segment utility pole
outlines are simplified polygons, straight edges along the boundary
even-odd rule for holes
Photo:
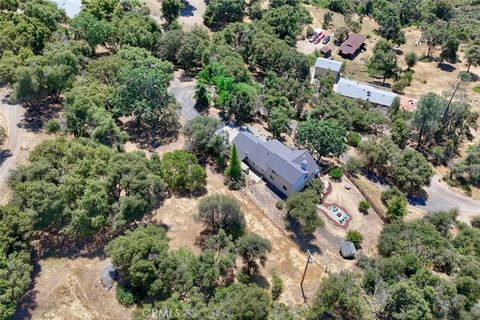
[[[314,259],[312,255],[308,249],[307,252],[307,259],[304,271],[302,277],[300,285],[302,294],[305,303],[307,300],[307,298],[304,292],[303,285],[303,284],[306,274],[309,264],[313,264],[314,263]]]

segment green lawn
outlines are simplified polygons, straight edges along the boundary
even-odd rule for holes
[[[480,86],[477,86],[473,88],[473,91],[480,94]]]

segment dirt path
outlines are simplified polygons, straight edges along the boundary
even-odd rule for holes
[[[25,112],[21,105],[12,105],[8,104],[8,90],[5,88],[0,88],[0,116],[3,117],[6,124],[7,138],[4,148],[0,154],[0,190],[1,190],[8,177],[10,170],[14,169],[21,147],[22,140],[25,130],[19,126]]]

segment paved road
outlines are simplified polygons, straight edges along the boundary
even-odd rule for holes
[[[7,90],[4,88],[0,88],[0,113],[7,123],[7,133],[8,135],[6,145],[3,151],[3,158],[0,158],[0,184],[5,183],[9,174],[10,170],[14,169],[15,163],[21,148],[22,138],[25,130],[17,125],[21,122],[25,110],[19,105],[11,105],[7,103]]]
[[[199,115],[198,111],[195,108],[195,101],[194,97],[195,93],[195,87],[197,82],[195,79],[187,81],[181,81],[181,72],[177,71],[174,75],[174,79],[171,83],[169,90],[170,94],[172,94],[181,107],[181,117],[185,122],[190,120],[194,118]]]
[[[442,177],[435,175],[432,179],[430,186],[423,189],[428,193],[428,199],[424,202],[420,201],[416,203],[416,207],[430,211],[446,210],[456,208],[465,213],[475,214],[474,213],[480,214],[480,202],[454,192],[447,187],[442,181]],[[417,199],[410,199],[415,201]]]

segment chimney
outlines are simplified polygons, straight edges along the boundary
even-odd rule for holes
[[[302,162],[301,169],[306,171],[307,169],[307,164],[308,164],[307,160],[303,160]]]

